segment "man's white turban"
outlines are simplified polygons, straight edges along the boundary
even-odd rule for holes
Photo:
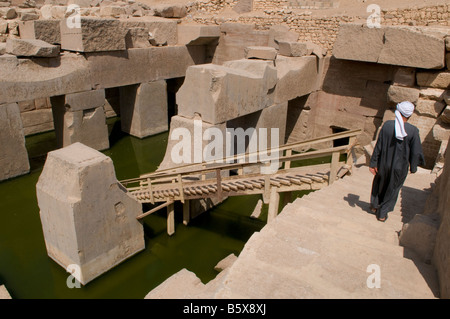
[[[407,118],[408,118],[413,114],[415,106],[411,102],[405,101],[398,104],[397,103],[397,108],[395,112],[395,130],[396,138],[400,140],[404,140],[402,139],[407,136],[407,134],[404,127],[404,122],[401,116],[402,115]]]

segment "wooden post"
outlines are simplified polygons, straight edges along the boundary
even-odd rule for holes
[[[190,220],[190,201],[188,200],[186,200],[183,205],[183,224],[187,226]]]
[[[220,203],[221,202],[223,197],[222,190],[221,175],[221,171],[220,169],[216,169],[217,187],[217,199]]]
[[[270,162],[268,162],[265,164],[266,174],[264,174],[264,187],[263,200],[264,204],[268,204],[270,200],[270,191],[271,187],[270,180],[271,175],[269,174],[267,174],[268,167],[270,166]]]
[[[339,161],[340,152],[335,152],[333,153],[332,154],[332,158],[330,172],[329,180],[328,181],[330,186],[336,179]]]
[[[154,203],[154,199],[152,185],[150,177],[149,179],[148,177],[147,182],[150,195],[150,200],[153,205]]]
[[[272,187],[270,193],[270,197],[268,211],[268,216],[267,223],[269,223],[278,215],[278,211],[279,205],[280,196],[278,192],[276,187]]]
[[[167,232],[169,236],[173,235],[175,232],[175,223],[174,204],[173,202],[167,206]]]
[[[202,180],[206,180],[206,174],[202,172],[201,179]],[[206,164],[202,164],[201,166],[203,170],[206,169]]]
[[[178,174],[179,191],[180,193],[181,202],[184,203],[185,201],[184,196],[184,192],[182,179],[182,175],[180,174]]]
[[[291,167],[291,161],[289,160],[290,161],[286,161],[285,164],[285,169],[290,169]],[[286,149],[286,155],[284,156],[288,157],[292,156],[292,149],[288,149],[287,151]]]

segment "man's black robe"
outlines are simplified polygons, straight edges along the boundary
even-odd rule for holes
[[[404,183],[409,170],[414,174],[417,170],[417,166],[426,164],[425,163],[420,140],[419,131],[416,127],[408,123],[405,123],[405,129],[407,136],[402,140],[397,139],[395,135],[395,120],[385,122],[381,130],[374,150],[370,162],[370,167],[378,167],[378,172],[373,181],[371,196],[371,206],[377,209],[378,218],[386,218],[388,213],[393,210],[397,200],[399,192]]]

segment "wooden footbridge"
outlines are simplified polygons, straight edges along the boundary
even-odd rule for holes
[[[269,223],[278,213],[280,193],[286,193],[290,195],[292,191],[307,190],[316,190],[331,184],[336,180],[351,172],[353,153],[353,148],[356,144],[356,138],[362,131],[352,130],[309,140],[288,144],[275,148],[257,152],[237,155],[219,160],[187,165],[143,175],[137,178],[120,181],[132,196],[142,203],[160,204],[136,218],[141,219],[167,206],[167,226],[168,234],[172,235],[175,230],[174,215],[174,201],[180,201],[183,205],[183,223],[188,224],[190,217],[189,200],[209,199],[217,203],[227,197],[234,196],[261,194],[265,204],[269,204],[268,217]],[[260,159],[262,154],[272,154],[279,151],[278,161],[281,168],[273,173],[266,173],[271,163],[267,161],[260,161],[248,160],[255,158]],[[311,149],[320,144],[329,144],[341,139],[348,139],[348,145],[334,147],[312,151],[297,153],[294,150]],[[303,160],[327,157],[331,156],[331,162],[326,164],[320,164],[295,167],[295,163]],[[347,154],[346,158],[342,161],[341,154]]]

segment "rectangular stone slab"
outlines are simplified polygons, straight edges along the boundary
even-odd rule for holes
[[[101,19],[89,17],[81,17],[79,25],[75,22],[68,19],[61,20],[60,29],[61,27],[61,49],[64,50],[80,52],[99,52],[125,50],[126,48],[125,39],[126,31],[118,20],[112,19]]]

